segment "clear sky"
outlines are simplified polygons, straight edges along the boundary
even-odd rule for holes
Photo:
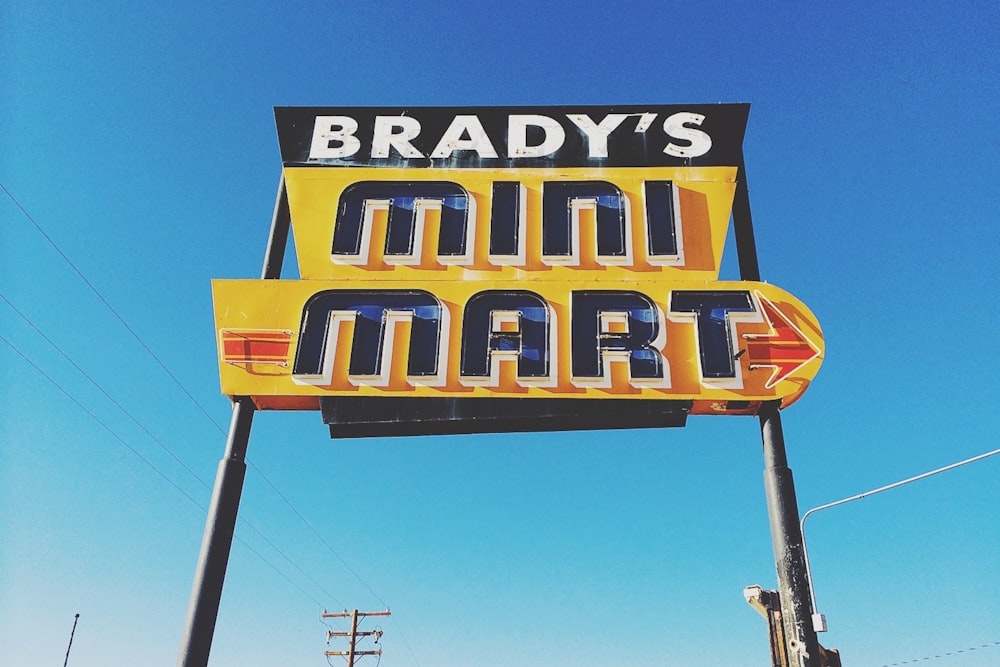
[[[0,498],[0,665],[18,667],[60,664],[76,612],[81,615],[69,661],[74,667],[172,665],[176,660],[216,465],[222,453],[231,404],[219,391],[209,279],[258,277],[280,169],[271,107],[287,105],[514,105],[751,102],[745,149],[762,276],[807,303],[824,327],[827,359],[809,392],[783,416],[801,511],[999,447],[996,432],[1000,369],[996,350],[998,277],[1000,10],[989,3],[884,3],[801,8],[790,3],[403,2],[81,3],[12,0],[0,7],[0,181],[192,397],[186,396],[10,199],[0,195]],[[692,417],[685,429],[553,434],[331,441],[317,413],[265,413],[255,417],[243,503],[212,654],[212,665],[323,665],[326,646],[321,610],[392,608],[382,643],[386,667],[669,665],[762,665],[768,660],[765,624],[742,600],[744,585],[776,586],[764,495],[758,423],[753,417]],[[817,595],[831,630],[820,638],[856,667],[890,665],[941,655],[921,664],[963,667],[1000,665],[1000,456],[817,515],[806,527]],[[737,277],[730,246],[723,276]]]

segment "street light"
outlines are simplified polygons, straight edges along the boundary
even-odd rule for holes
[[[818,612],[815,593],[805,537],[805,520],[814,513],[885,491],[972,463],[1000,453],[1000,448],[924,473],[887,485],[846,498],[812,508],[803,514],[800,521],[800,528],[806,573],[809,585],[812,620],[815,632],[827,632],[826,616]]]

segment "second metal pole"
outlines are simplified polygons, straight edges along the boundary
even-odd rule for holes
[[[255,405],[249,397],[236,397],[234,401],[231,425],[224,455],[219,465],[192,591],[186,627],[177,663],[178,667],[207,667],[230,551],[234,535],[246,468],[245,459]]]
[[[178,667],[207,667],[216,624],[223,586],[236,525],[246,470],[245,460],[253,418],[256,407],[251,397],[239,396],[233,398],[233,412],[224,455],[219,465],[192,589],[187,620],[177,663]],[[261,279],[276,279],[280,277],[290,225],[290,213],[283,176],[278,189],[261,275]]]
[[[766,498],[777,573],[782,619],[790,663],[802,667],[820,667],[821,661],[817,636],[812,624],[807,570],[792,473],[787,464],[778,400],[763,404],[759,412],[765,463],[764,477]]]

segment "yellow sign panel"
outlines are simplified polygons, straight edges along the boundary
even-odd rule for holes
[[[735,186],[735,167],[654,167],[514,169],[311,168],[299,167],[284,169],[301,278],[355,280],[368,282],[520,279],[566,281],[583,279],[606,280],[673,276],[689,279],[714,279],[718,276]]]
[[[798,398],[819,369],[824,344],[817,320],[801,302],[773,285],[752,282],[618,280],[611,282],[590,279],[572,281],[440,281],[430,285],[384,281],[376,285],[317,280],[297,281],[219,280],[213,282],[223,390],[228,395],[251,395],[260,408],[313,409],[323,396],[453,397],[458,398],[602,398],[691,400],[691,414],[753,411],[749,403],[780,398],[786,406]]]
[[[742,153],[747,105],[653,106],[646,107],[448,108],[278,108],[276,117],[300,280],[215,281],[213,285],[222,387],[229,396],[251,396],[260,409],[323,409],[325,419],[366,435],[679,424],[687,414],[755,414],[762,401],[794,402],[814,378],[824,354],[819,322],[800,301],[778,288],[763,283],[718,281]],[[500,418],[511,420],[498,427],[483,423]]]

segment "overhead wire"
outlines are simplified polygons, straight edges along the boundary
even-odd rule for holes
[[[20,317],[31,329],[51,346],[61,357],[81,374],[95,388],[108,400],[124,414],[146,435],[207,490],[211,491],[212,487],[200,476],[196,473],[177,455],[114,397],[35,323],[26,315],[4,294],[0,292],[0,299]],[[244,516],[239,519],[240,523],[253,532],[332,601],[340,604],[330,592],[281,549],[262,533],[260,529]],[[200,509],[206,509],[199,504]]]
[[[124,414],[144,433],[165,452],[179,465],[207,489],[211,491],[211,486],[196,473],[180,458],[118,401],[113,397],[87,372],[29,318],[4,294],[0,292],[0,299],[24,321],[39,336],[44,340],[67,362],[71,365],[85,378],[108,400]]]
[[[1000,641],[993,642],[971,647],[964,649],[958,649],[943,653],[903,661],[884,664],[882,667],[896,667],[904,665],[912,664],[950,657],[968,653],[983,649],[988,649],[1000,646]]]
[[[207,410],[167,367],[110,303],[58,245],[38,222],[0,181],[0,188],[45,239],[56,251],[141,346],[185,395],[215,426],[221,434],[226,435],[227,431],[210,414]],[[373,596],[383,605],[389,607],[346,562],[293,505],[287,497],[279,491],[274,483],[252,462],[248,462],[249,466],[275,491],[286,505],[292,509],[295,514],[320,540],[354,577],[358,579]]]
[[[386,608],[390,607],[356,572],[325,539],[317,530],[298,510],[276,486],[252,463],[247,463],[256,470],[261,477],[298,517],[303,524],[309,528],[312,532],[357,580]],[[421,667],[420,662],[402,630],[396,618],[391,616],[392,621],[403,643],[417,667]]]
[[[66,397],[70,401],[106,431],[137,458],[202,512],[207,512],[207,508],[182,488],[117,432],[78,399],[9,340],[0,333],[0,340]],[[314,596],[306,591],[245,540],[237,535],[235,539],[294,587],[318,605],[323,605]],[[330,594],[303,571],[286,555],[252,525],[246,524],[268,544],[297,568],[325,593]]]
[[[0,181],[0,188],[23,215],[72,270],[154,361],[157,365],[178,388],[216,428],[221,434],[226,435],[227,431],[209,412],[185,386],[103,295],[100,291],[86,276],[4,184]],[[291,502],[263,472],[260,468],[251,462],[247,462],[251,467],[321,542],[362,585],[371,594],[384,606],[390,607],[322,536]],[[397,621],[393,619],[394,624],[418,667],[419,663]],[[267,542],[287,559],[293,562],[269,541],[264,538]],[[248,524],[256,532],[260,535],[259,531]],[[182,465],[190,471],[186,465],[179,461]],[[315,583],[315,579],[306,576]]]
[[[101,302],[149,355],[161,369],[216,427],[225,436],[226,431],[221,424],[213,418],[207,410],[167,367],[123,317],[110,303],[97,288],[76,265],[26,209],[0,181],[0,188],[34,227]]]
[[[200,503],[157,467],[147,458],[82,403],[37,364],[26,355],[7,338],[0,334],[0,341],[7,345],[11,350],[56,388],[71,402],[79,408],[94,421],[114,437],[122,445],[198,508],[202,510],[206,509]]]
[[[314,535],[318,540],[326,546],[341,563],[366,589],[366,590],[378,600],[380,604],[389,609],[389,606],[332,547],[322,535],[299,511],[283,493],[252,463],[247,464],[257,470],[263,479],[289,508]]]

